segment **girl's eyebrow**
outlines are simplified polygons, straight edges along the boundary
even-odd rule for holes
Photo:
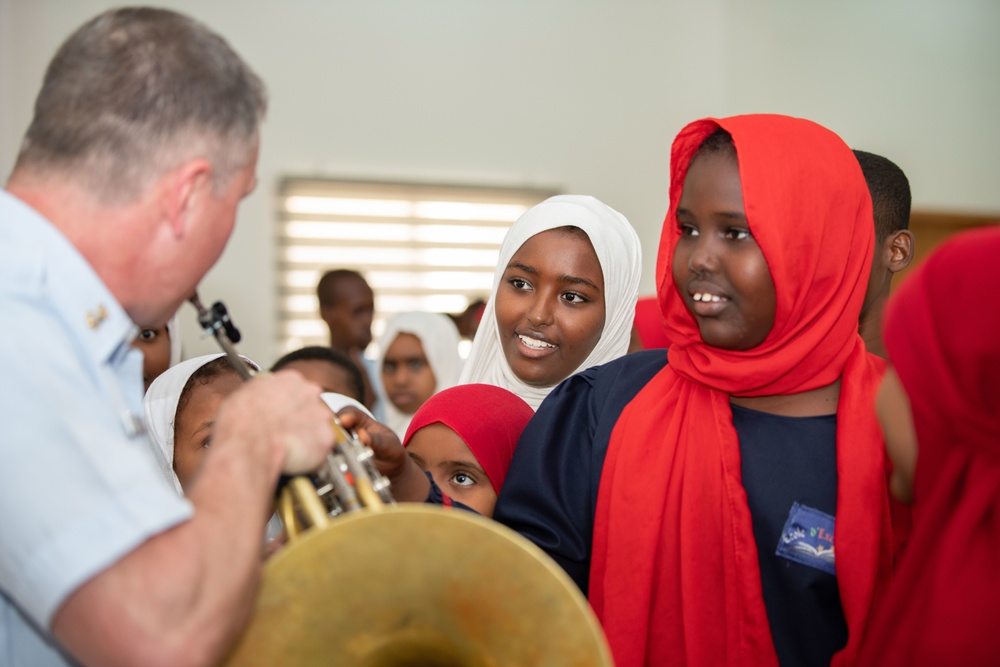
[[[713,216],[722,218],[745,222],[746,220],[746,215],[742,212],[735,211],[733,212],[717,212],[712,214]],[[683,208],[678,208],[676,211],[676,216],[686,215],[689,216],[694,217],[690,210]]]
[[[426,357],[421,355],[410,355],[412,356],[390,357],[385,357],[383,361],[386,363],[392,363],[403,364],[415,362],[422,362],[426,361]]]
[[[484,470],[476,459],[469,459],[467,460],[445,460],[441,461],[441,465],[452,467],[470,468],[479,472],[485,474]]]
[[[514,269],[518,269],[523,272],[536,275],[540,272],[536,268],[525,264],[517,263],[511,262],[513,263],[508,264],[507,270]]]
[[[593,289],[599,291],[599,289],[597,285],[589,279],[582,277],[568,275],[560,276],[560,281],[575,284],[582,284],[588,286]]]
[[[572,284],[581,284],[586,285],[595,290],[599,290],[598,286],[592,281],[583,277],[568,275],[564,275],[559,276],[559,281]],[[534,267],[518,263],[512,263],[507,266],[508,270],[513,268],[529,274],[535,275],[539,275],[539,270]]]
[[[214,423],[214,419],[210,419],[203,422],[192,434],[194,436],[199,434],[204,431],[209,430],[213,427]]]
[[[740,212],[721,212],[714,214],[719,217],[740,222],[746,222],[746,217],[744,213]]]

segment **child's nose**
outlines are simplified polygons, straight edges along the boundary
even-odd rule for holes
[[[699,236],[693,247],[688,261],[688,265],[691,270],[698,273],[712,273],[717,271],[719,267],[719,260],[717,242],[708,234]]]
[[[552,295],[540,294],[531,303],[525,315],[529,323],[533,326],[544,326],[552,323],[554,310],[552,303]]]

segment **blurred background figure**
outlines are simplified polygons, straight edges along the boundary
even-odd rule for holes
[[[330,336],[330,347],[351,359],[361,372],[364,383],[364,395],[362,403],[374,412],[381,419],[381,406],[377,406],[378,397],[374,387],[375,368],[373,364],[362,355],[372,340],[372,323],[374,315],[374,294],[364,277],[356,271],[345,269],[335,269],[324,273],[317,286],[320,315],[329,328]]]
[[[271,371],[275,372],[287,368],[297,371],[309,381],[319,385],[325,392],[341,394],[360,402],[364,399],[364,381],[361,370],[348,356],[329,347],[317,346],[308,346],[285,354],[272,365]]]
[[[471,341],[474,337],[481,321],[486,304],[485,299],[474,299],[463,312],[458,314],[450,313],[448,315],[453,321],[462,339]]]
[[[181,359],[181,339],[179,331],[178,315],[174,314],[170,321],[161,326],[152,328],[142,328],[131,344],[143,353],[143,374],[144,390],[148,390],[149,386],[158,376],[169,368],[179,363]]]
[[[867,183],[872,200],[876,239],[871,271],[859,324],[859,330],[869,352],[885,358],[885,350],[882,338],[882,317],[886,302],[889,297],[893,275],[907,268],[912,260],[914,251],[914,238],[909,228],[911,205],[911,190],[905,173],[892,161],[879,155],[859,150],[854,150]]]
[[[439,313],[409,312],[398,314],[389,319],[379,343],[381,355],[377,363],[380,375],[384,405],[385,423],[402,439],[415,412],[432,394],[457,384],[462,368],[462,360],[458,352],[459,340],[458,331],[449,317]]]
[[[665,348],[669,347],[669,340],[666,333],[656,295],[640,297],[636,304],[635,315],[630,343],[629,352],[634,352],[639,350]]]

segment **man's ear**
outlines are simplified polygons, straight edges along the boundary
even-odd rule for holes
[[[913,258],[914,242],[914,238],[912,232],[906,228],[902,230],[898,230],[890,234],[884,247],[886,248],[887,254],[885,265],[889,272],[894,274],[906,268],[911,262]]]
[[[211,163],[202,158],[196,158],[185,162],[167,174],[161,182],[161,198],[163,215],[175,236],[179,237],[184,234],[190,213],[210,191],[213,171]]]

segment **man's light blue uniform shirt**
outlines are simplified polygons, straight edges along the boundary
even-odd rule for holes
[[[21,667],[74,664],[59,648],[48,629],[55,612],[70,593],[154,535],[189,518],[194,509],[167,484],[158,469],[142,425],[142,355],[129,344],[137,329],[86,261],[55,227],[24,203],[0,189],[0,487],[0,515],[4,516],[0,536],[0,666]]]

